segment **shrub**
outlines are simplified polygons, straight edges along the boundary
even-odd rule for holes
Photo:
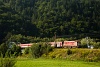
[[[0,57],[2,53],[3,58],[4,57],[6,52],[8,48],[6,44],[2,43],[0,46]]]
[[[10,54],[14,56],[12,57],[16,57],[20,55],[21,55],[21,47],[20,46],[12,45],[12,47],[8,50],[12,53]]]
[[[91,44],[95,41],[89,37],[87,38],[83,38],[81,41],[81,47],[83,48],[87,48],[89,44],[90,45],[93,45]]]
[[[100,61],[100,49],[53,49],[53,51],[48,54],[48,57],[51,58],[59,58],[73,60],[80,60],[84,61],[95,62]]]
[[[41,45],[39,44],[36,44],[32,45],[31,49],[31,53],[34,58],[38,58],[42,55],[41,52],[42,54],[41,49]]]
[[[67,53],[68,55],[72,54],[72,51],[69,49],[68,48]]]
[[[67,58],[70,58],[72,60],[82,60],[90,62],[95,62],[100,61],[100,50],[98,49],[79,49],[75,50],[73,48],[72,52],[72,54]],[[75,51],[74,53],[73,51],[73,49]]]
[[[44,43],[42,46],[42,50],[43,54],[49,55],[48,54],[49,52],[53,50],[51,46],[47,43]]]
[[[100,48],[100,42],[93,42],[94,49],[95,48]]]
[[[16,62],[15,59],[9,58],[1,58],[0,61],[0,67],[14,67]]]
[[[30,48],[28,47],[29,48],[25,48],[24,54],[29,54],[29,52]]]
[[[50,45],[45,43],[39,43],[37,44],[33,44],[31,48],[31,53],[34,58],[38,58],[42,56],[43,54],[47,55],[48,53],[48,52],[52,51],[52,49]]]
[[[50,51],[48,55],[49,57],[50,58],[66,58],[66,53],[67,55],[66,50],[60,49],[53,49],[53,51],[51,53]]]

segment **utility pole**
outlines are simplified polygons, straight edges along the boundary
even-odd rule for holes
[[[56,32],[54,33],[55,37],[54,35],[54,39],[56,42]]]
[[[89,43],[88,37],[86,37],[87,47],[90,48]]]
[[[55,45],[54,43],[55,47],[57,47],[56,40],[56,32],[54,33],[54,37]]]

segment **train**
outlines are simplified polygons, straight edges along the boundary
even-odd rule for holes
[[[75,47],[79,47],[80,43],[77,41],[62,41],[58,42],[50,42],[48,43],[52,46],[50,47],[56,47],[60,48],[61,47],[65,47],[65,48],[67,47],[71,48]]]
[[[48,42],[48,44],[52,47],[63,48],[61,47],[67,48],[65,47],[71,48],[75,47],[79,47],[80,43],[77,41],[55,41],[53,42]],[[20,44],[19,46],[22,48],[30,47],[34,44],[33,43],[29,43],[27,44]]]

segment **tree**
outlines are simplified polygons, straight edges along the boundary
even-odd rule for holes
[[[6,44],[2,43],[0,46],[0,55],[2,55],[2,57],[5,57],[5,55],[8,49],[8,46]]]
[[[81,47],[86,48],[91,45],[94,45],[92,43],[95,41],[89,37],[87,38],[83,38],[81,41]]]
[[[47,37],[53,37],[54,35],[55,30],[57,34],[57,36],[79,34],[89,33],[89,34],[93,33],[94,35],[96,32],[96,38],[98,38],[100,37],[99,33],[100,34],[100,15],[100,0],[65,0],[67,1],[63,0],[1,0],[0,3],[0,44],[7,42],[4,40],[8,38],[6,37],[10,31],[11,35],[15,35],[20,34],[25,36],[42,37],[42,38]]]
[[[30,52],[30,48],[28,47],[26,48],[25,49],[24,54],[29,54]]]
[[[15,67],[16,60],[11,58],[0,58],[0,67]]]
[[[38,58],[42,56],[43,54],[47,55],[51,50],[52,52],[52,50],[51,46],[47,43],[40,43],[36,44],[33,44],[31,48],[31,53],[34,58]]]
[[[38,58],[42,55],[41,44],[33,44],[31,48],[31,51],[32,55],[34,58]]]

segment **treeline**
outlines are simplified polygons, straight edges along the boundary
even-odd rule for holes
[[[60,36],[64,35],[79,34],[88,33],[92,34],[94,33],[98,35],[100,32],[100,0],[0,0],[0,43],[4,42],[7,40],[4,38],[9,37],[9,32],[12,35],[20,34],[25,36],[42,37],[53,37],[55,35]]]

